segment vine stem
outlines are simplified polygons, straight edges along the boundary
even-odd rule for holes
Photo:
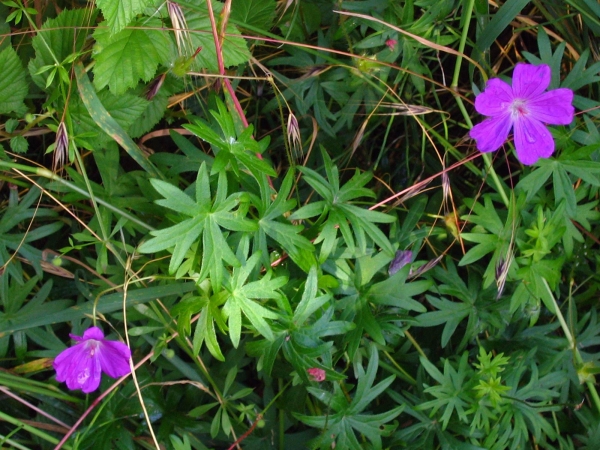
[[[567,339],[570,348],[574,354],[576,372],[579,374],[578,366],[583,366],[584,362],[580,352],[577,347],[576,342],[560,309],[558,304],[546,279],[542,278],[545,287],[548,293],[549,297],[552,301],[553,311],[557,318],[560,324],[564,334]],[[598,412],[600,413],[600,398],[593,381],[587,379],[585,382]]]

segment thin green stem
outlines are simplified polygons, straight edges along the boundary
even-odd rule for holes
[[[59,440],[48,434],[34,427],[24,423],[19,420],[14,418],[11,416],[0,411],[0,419],[7,422],[19,427],[28,432],[48,442],[54,444],[58,444]],[[63,447],[68,450],[72,447],[68,446]]]
[[[556,300],[548,283],[545,278],[542,278],[545,287],[548,293],[549,297],[552,301],[553,311],[557,318],[560,324],[564,334],[567,339],[570,348],[573,352],[576,365],[575,369],[579,374],[579,366],[583,366],[584,361],[578,349],[574,338]],[[600,398],[593,382],[587,379],[586,384],[598,412],[600,413]]]
[[[44,168],[38,168],[6,161],[0,161],[0,167],[19,170],[37,175],[59,183],[73,191],[81,194],[89,198],[91,198],[89,193],[85,190],[66,180],[65,180],[49,170]],[[96,202],[119,215],[144,228],[149,231],[153,231],[155,229],[135,217],[124,211],[97,197],[94,198]]]
[[[465,121],[470,129],[474,126],[461,98],[457,92],[458,84],[463,57],[467,39],[474,6],[474,0],[468,0],[463,12],[464,24],[458,50],[459,54],[457,57],[451,86],[457,105],[463,116]],[[506,207],[509,207],[509,200],[503,185],[494,168],[489,154],[483,154],[483,157],[487,172],[491,177]]]

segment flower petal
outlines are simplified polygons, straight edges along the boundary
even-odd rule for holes
[[[108,375],[113,378],[118,378],[131,372],[129,361],[131,354],[130,350],[126,344],[120,342],[104,340],[98,350],[98,356],[102,370]]]
[[[551,80],[551,70],[549,66],[544,64],[536,66],[534,65],[523,63],[518,63],[515,67],[513,75],[512,89],[515,97],[523,99],[530,99],[543,93],[549,85]]]
[[[83,336],[83,340],[87,340],[92,339],[100,341],[104,339],[104,334],[100,328],[94,326],[89,328],[85,331]]]
[[[508,109],[513,99],[513,94],[512,89],[507,83],[495,77],[487,82],[485,90],[476,97],[475,102],[475,108],[479,114],[487,116],[495,116],[508,113]]]
[[[75,390],[81,389],[85,394],[96,390],[100,384],[101,370],[97,356],[91,356],[84,342],[62,351],[54,360],[54,367],[57,373],[56,378],[58,382],[66,382],[68,389]]]
[[[573,121],[574,109],[572,105],[573,95],[573,90],[566,88],[561,88],[549,91],[527,102],[527,107],[531,117],[545,123],[556,125],[568,125]]]
[[[78,361],[87,355],[83,344],[78,344],[63,351],[53,360],[53,365],[57,373],[56,378],[58,382],[65,382],[73,371],[74,365],[77,365],[76,361]]]
[[[523,117],[514,123],[514,143],[518,159],[525,165],[530,165],[535,163],[539,158],[551,156],[554,151],[555,145],[551,134],[547,128],[539,121],[535,119],[527,117]]]
[[[88,363],[89,372],[82,374],[87,376],[84,381],[83,375],[77,380],[81,388],[84,393],[89,393],[95,391],[99,387],[101,380],[101,367],[98,356],[94,356],[89,358],[89,365]]]
[[[500,116],[489,118],[478,124],[473,127],[470,132],[470,136],[477,141],[477,148],[482,152],[488,152],[497,150],[506,141],[509,132],[512,125],[512,121],[509,115],[503,115],[505,116]]]

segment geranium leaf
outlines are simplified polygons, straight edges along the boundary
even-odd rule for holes
[[[127,89],[135,87],[140,80],[147,82],[155,76],[159,64],[167,62],[170,57],[170,42],[165,32],[160,30],[161,22],[157,19],[148,19],[143,24],[143,29],[127,28],[113,35],[110,29],[106,28],[106,21],[100,24],[94,33],[94,37],[97,41],[94,72],[94,83],[98,91],[108,85],[111,92],[117,95],[124,93]]]

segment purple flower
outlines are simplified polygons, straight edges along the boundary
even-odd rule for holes
[[[123,343],[115,341],[105,340],[102,330],[97,327],[91,327],[85,331],[82,337],[69,334],[73,340],[78,341],[76,345],[61,352],[54,360],[54,367],[57,373],[56,378],[59,382],[66,382],[69,389],[73,390],[80,389],[85,393],[91,393],[99,387],[102,371],[113,378],[118,378],[131,372],[129,361],[131,354],[130,349]]]
[[[470,136],[477,141],[477,148],[482,152],[496,151],[507,138],[514,125],[514,143],[518,159],[525,165],[534,164],[540,157],[549,157],[554,151],[554,141],[549,131],[544,124],[559,125],[567,125],[572,122],[574,114],[572,90],[565,87],[544,92],[551,82],[551,71],[549,66],[545,65],[536,66],[519,62],[514,69],[512,87],[500,79],[495,78],[488,81],[485,90],[475,99],[475,109],[481,114],[490,117],[472,128]]]

